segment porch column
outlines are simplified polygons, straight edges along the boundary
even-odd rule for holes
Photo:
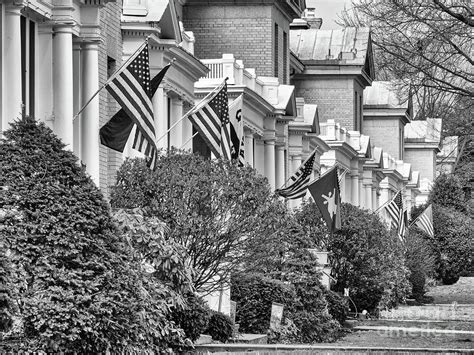
[[[351,203],[356,206],[358,206],[360,205],[359,198],[359,176],[357,171],[351,173],[351,182],[352,186],[351,191]]]
[[[22,113],[22,96],[21,55],[21,43],[20,20],[20,11],[21,7],[16,5],[6,5],[5,8],[3,62],[3,80],[2,84],[3,102],[3,110],[0,129],[3,131],[9,129],[9,124],[15,120],[20,118]]]
[[[182,122],[182,135],[183,143],[189,140],[189,142],[181,149],[188,150],[192,150],[192,142],[193,140],[189,138],[191,138],[193,134],[193,129],[192,124],[188,118],[185,118]],[[181,109],[183,113],[183,104]],[[180,118],[183,117],[181,113]]]
[[[99,186],[99,155],[99,97],[98,95],[86,106],[81,115],[81,158],[86,166],[86,170],[90,175],[94,182]],[[95,94],[99,87],[99,71],[98,42],[90,42],[82,45],[82,73],[83,75],[82,96],[83,105]]]
[[[264,143],[264,165],[265,175],[267,178],[270,186],[274,191],[275,187],[275,141],[273,140],[266,140]]]
[[[183,141],[183,121],[178,122],[181,118],[183,114],[183,101],[178,97],[172,97],[171,101],[170,114],[170,127],[177,123],[169,133],[170,141],[170,147],[173,146],[178,149],[182,147]]]
[[[73,150],[73,68],[72,29],[70,25],[66,24],[59,24],[54,27],[53,44],[53,72],[54,84],[53,82],[54,92],[53,98],[54,106],[54,132],[58,135],[69,150]]]
[[[246,132],[245,135],[245,161],[252,167],[254,167],[254,137],[252,132]]]
[[[366,184],[365,186],[364,184],[365,190],[365,202],[366,206],[365,207],[370,210],[373,210],[372,203],[372,185],[370,184]]]
[[[254,162],[255,166],[254,167],[258,172],[259,174],[264,175],[265,175],[264,161],[264,143],[263,139],[257,139],[255,140],[254,153]]]
[[[299,153],[298,155],[292,155],[291,158],[291,169],[289,172],[289,176],[292,176],[298,169],[301,166],[302,162],[302,157]],[[301,205],[301,199],[290,199],[292,200],[287,200],[289,201],[289,205],[291,208],[295,208]],[[291,180],[286,183],[288,184],[286,185],[291,184]]]
[[[277,188],[281,188],[285,182],[285,146],[281,145],[277,146],[276,147],[275,168],[276,172],[275,187]]]

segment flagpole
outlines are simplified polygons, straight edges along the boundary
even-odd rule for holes
[[[221,89],[228,79],[227,76],[219,86],[215,88],[210,92],[199,102],[195,105],[185,114],[177,121],[161,136],[155,141],[157,143],[167,136],[172,129],[176,126],[189,115],[192,111],[209,97],[217,91]]]
[[[199,132],[197,132],[193,134],[183,145],[179,148],[180,150],[190,142]]]
[[[148,43],[148,39],[149,37],[146,38],[146,39],[138,48],[121,66],[94,94],[82,107],[73,117],[73,121],[78,117],[92,100],[98,95],[100,91],[106,87],[126,66],[127,65],[132,61],[137,53],[142,50],[144,46]]]

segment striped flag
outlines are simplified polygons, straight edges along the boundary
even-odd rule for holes
[[[316,156],[316,151],[314,151],[299,168],[291,177],[290,180],[292,181],[291,185],[285,188],[279,189],[275,191],[279,196],[290,199],[295,199],[300,198],[305,196],[307,187],[310,181],[313,169]]]
[[[432,237],[434,237],[433,217],[432,216],[432,206],[431,204],[410,224],[416,226]]]
[[[100,135],[101,143],[109,148],[117,151],[123,153],[125,147],[133,128],[135,127],[134,121],[127,114],[124,109],[120,109],[107,123],[100,128]],[[150,98],[152,98],[156,92],[160,84],[171,65],[172,64],[168,64],[150,81]]]
[[[188,115],[189,118],[195,128],[199,133],[214,154],[217,158],[222,157],[227,160],[231,160],[233,146],[231,138],[231,134],[227,90],[227,86],[225,81],[221,88],[212,96],[195,107]]]
[[[390,218],[390,223],[391,229],[397,229],[397,234],[401,241],[404,241],[404,237],[407,229],[405,213],[403,208],[403,204],[401,191],[398,191],[392,200],[387,204],[383,207],[387,212]]]
[[[241,95],[233,101],[229,106],[229,111],[231,127],[232,153],[232,158],[238,161],[238,166],[245,166],[244,141],[244,135],[242,113],[243,99],[243,95]]]
[[[151,158],[150,166],[153,170],[155,162],[157,151],[155,140],[155,135],[153,109],[151,97],[148,43],[145,43],[129,60],[129,64],[111,78],[106,88],[109,92],[120,105],[125,112],[132,120],[137,127],[133,147]]]

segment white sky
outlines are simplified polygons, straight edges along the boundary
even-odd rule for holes
[[[351,0],[306,0],[306,6],[309,8],[315,8],[316,17],[324,19],[323,21],[321,29],[336,29],[341,28],[334,21],[338,19],[337,14],[344,10],[344,4],[347,8],[351,8]]]

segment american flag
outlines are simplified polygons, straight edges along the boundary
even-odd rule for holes
[[[231,138],[230,125],[227,90],[227,86],[225,82],[222,87],[210,98],[194,108],[188,115],[191,122],[217,158],[222,157],[230,161],[233,146]]]
[[[316,152],[313,152],[299,168],[296,173],[291,176],[290,180],[292,181],[291,185],[285,188],[281,189],[277,189],[275,192],[282,197],[290,199],[295,199],[300,198],[305,196],[307,187],[310,181],[314,165]]]
[[[146,42],[129,60],[129,64],[111,78],[106,87],[109,92],[120,105],[136,125],[136,132],[133,144],[133,148],[138,150],[151,158],[150,166],[154,169],[157,151],[155,140],[156,139],[154,125],[153,108],[150,96],[151,96],[148,44]]]
[[[432,205],[430,204],[411,224],[411,225],[415,225],[429,235],[429,236],[434,237],[433,217],[432,216]]]
[[[403,208],[403,204],[401,191],[398,191],[392,200],[388,204],[383,207],[387,212],[390,218],[391,229],[397,230],[397,234],[401,241],[404,241],[404,237],[406,232],[407,227],[406,220],[406,216]]]

